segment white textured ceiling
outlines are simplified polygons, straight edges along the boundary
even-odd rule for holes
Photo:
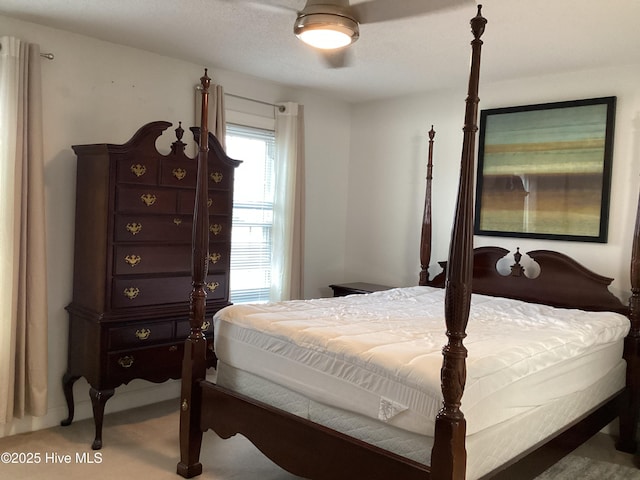
[[[0,0],[0,14],[178,58],[208,67],[214,72],[216,68],[248,74],[293,86],[321,89],[336,97],[355,102],[436,89],[467,80],[471,36],[468,22],[477,12],[472,0],[467,5],[416,17],[362,25],[360,39],[350,48],[351,62],[346,68],[329,69],[317,54],[294,37],[292,30],[296,12],[256,6],[239,0]],[[484,82],[552,72],[570,71],[640,62],[639,0],[484,0],[482,13],[488,20],[484,41],[482,75]],[[304,0],[277,0],[298,10],[304,6]]]

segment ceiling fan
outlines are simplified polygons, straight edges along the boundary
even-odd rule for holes
[[[288,0],[244,0],[265,7],[283,9],[297,12],[293,28],[294,34],[304,42],[319,50],[329,66],[335,68],[344,67],[347,63],[346,54],[347,47],[355,42],[360,36],[359,25],[424,15],[437,11],[455,8],[465,5],[476,5],[475,0],[367,0],[351,5],[349,0],[307,0],[301,11],[292,4],[300,5],[301,2]]]

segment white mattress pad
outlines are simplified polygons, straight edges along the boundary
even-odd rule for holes
[[[227,364],[253,373],[320,402],[380,420],[409,431],[429,435],[433,432],[435,416],[442,405],[440,374],[443,346],[446,342],[443,308],[444,290],[427,287],[409,287],[364,295],[225,307],[215,315],[215,352]],[[562,309],[501,298],[474,295],[465,342],[468,352],[466,385],[462,403],[469,435],[535,407],[585,388],[604,376],[618,364],[622,355],[622,340],[629,330],[629,320],[620,314]]]

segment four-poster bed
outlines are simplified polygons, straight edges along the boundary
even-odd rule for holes
[[[531,464],[531,453],[559,438],[565,452],[576,435],[589,437],[621,413],[621,450],[635,451],[634,429],[637,418],[638,339],[640,335],[638,308],[640,227],[636,226],[632,267],[632,296],[630,309],[608,291],[609,279],[596,275],[562,254],[546,251],[528,253],[541,266],[541,274],[533,280],[524,275],[517,252],[511,276],[502,276],[494,267],[508,251],[494,247],[473,250],[473,180],[481,38],[486,21],[479,10],[472,20],[472,59],[466,108],[459,192],[446,272],[429,281],[432,132],[420,258],[422,267],[420,286],[349,297],[229,307],[216,314],[215,351],[219,361],[216,384],[205,379],[207,343],[200,330],[204,317],[207,235],[207,216],[199,214],[206,203],[206,185],[198,182],[194,215],[193,278],[190,319],[191,332],[186,342],[182,374],[179,475],[189,478],[202,473],[199,457],[203,432],[211,428],[223,439],[241,433],[277,464],[301,477],[317,479],[459,479],[491,476],[511,478],[520,466],[529,475],[535,475],[546,463]],[[595,377],[554,398],[536,400],[537,404],[520,404],[534,389],[545,394],[547,379],[528,374],[549,371],[564,382],[568,378],[582,378],[587,371],[598,370]],[[198,176],[205,179],[209,139],[206,113],[209,78],[202,77],[203,106]],[[439,322],[433,331],[416,326],[412,318]],[[508,389],[516,400],[498,409],[504,397],[492,395]],[[512,336],[519,328],[527,333],[510,343],[498,335]],[[540,365],[524,361],[534,349],[541,358]],[[578,357],[577,370],[569,366],[573,357]],[[554,416],[554,422],[541,423],[542,418]],[[535,436],[523,435],[535,425]],[[559,459],[553,452],[545,462]],[[319,368],[324,363],[334,376]],[[542,329],[534,325],[549,320]],[[340,391],[328,387],[338,382]],[[282,401],[282,392],[293,395]],[[467,450],[471,469],[467,474]]]

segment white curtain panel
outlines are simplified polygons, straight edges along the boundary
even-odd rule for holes
[[[223,86],[212,83],[209,88],[208,111],[208,130],[217,138],[224,150],[226,147],[226,118],[224,92]],[[202,102],[201,86],[197,85],[195,91],[195,126],[201,126]]]
[[[45,415],[47,407],[47,308],[44,194],[44,170],[43,166],[40,52],[38,45],[29,44],[13,37],[1,36],[0,41],[0,424],[25,415]]]
[[[282,103],[283,109],[276,109],[275,136],[276,147],[275,190],[272,237],[272,261],[270,301],[298,299],[303,298],[303,258],[304,224],[304,123],[303,106],[292,102]]]
[[[210,88],[209,111],[209,131],[214,134],[224,149],[226,149],[226,122],[225,113],[224,90],[222,85],[212,84]]]

